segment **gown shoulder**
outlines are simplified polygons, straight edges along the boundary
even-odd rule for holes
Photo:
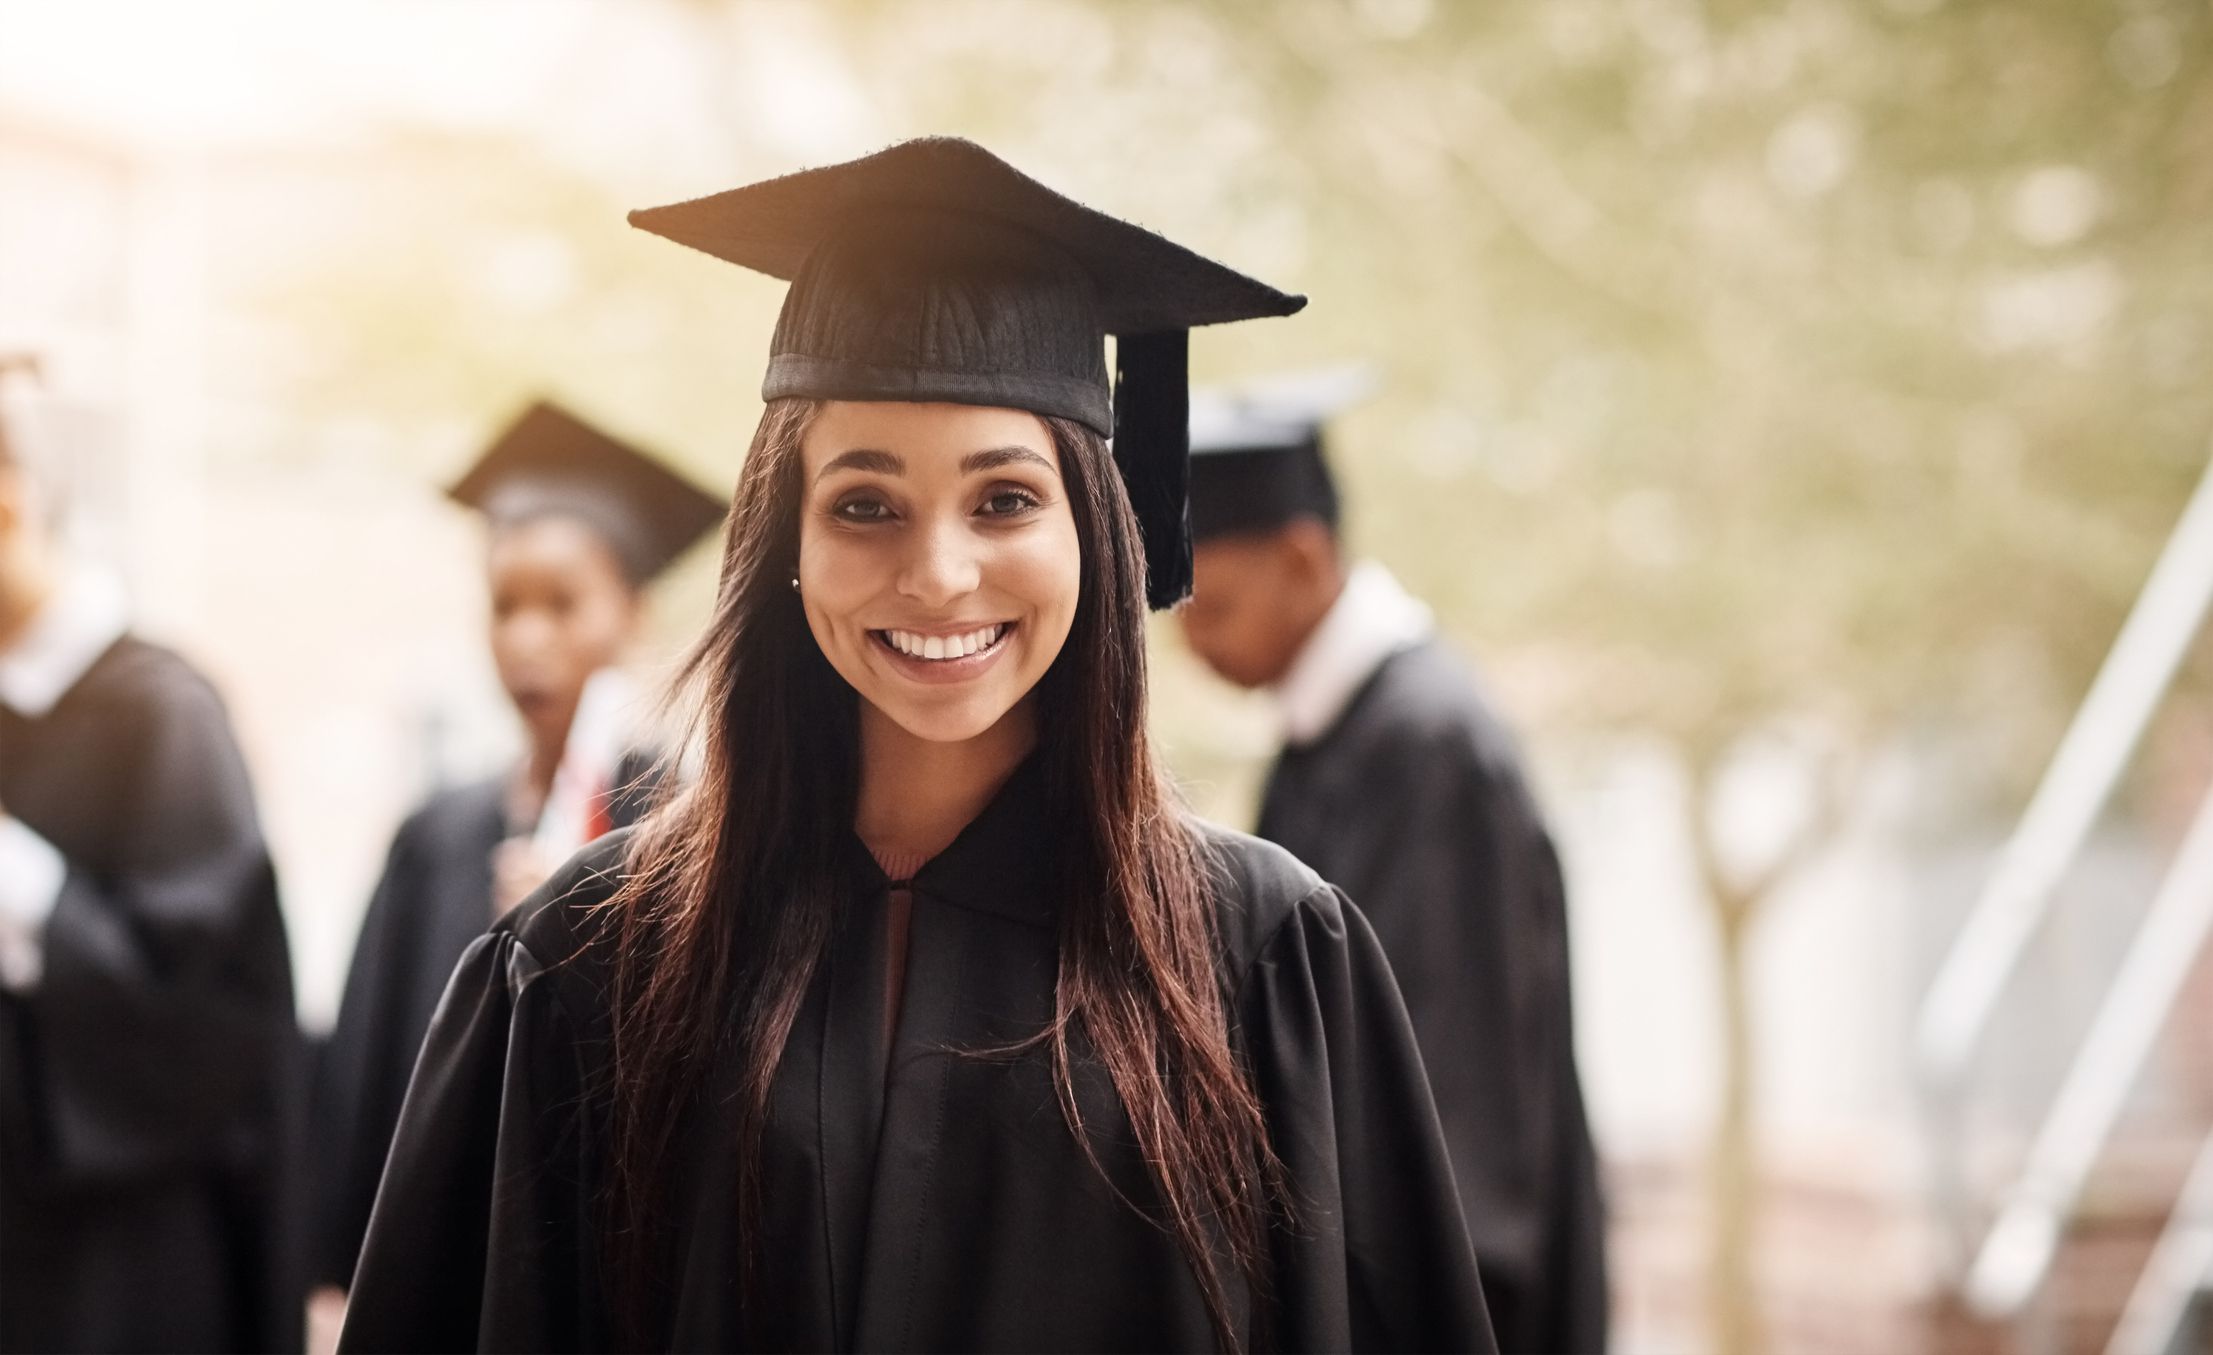
[[[1476,670],[1443,643],[1433,639],[1398,652],[1383,664],[1325,742],[1383,784],[1403,780],[1405,767],[1443,769],[1453,774],[1518,786],[1522,780],[1519,742],[1487,698]]]
[[[618,887],[627,833],[592,843],[468,947],[452,974],[419,1057],[359,1258],[340,1349],[379,1351],[480,1349],[605,1349],[611,1342],[601,1303],[594,1246],[598,1171],[596,1096],[606,1072],[606,988],[611,969],[600,945],[599,905]]]
[[[584,846],[522,902],[492,925],[487,938],[503,938],[527,963],[515,972],[517,980],[541,970],[573,1017],[595,1027],[605,1018],[606,996],[613,978],[613,962],[604,907],[626,879],[633,829],[620,828]]]
[[[1189,822],[1214,886],[1217,927],[1225,973],[1235,989],[1272,940],[1302,909],[1319,909],[1332,913],[1350,904],[1296,855],[1272,842],[1207,821],[1194,819]]]
[[[1288,851],[1245,834],[1202,823],[1196,831],[1214,877],[1229,1016],[1275,1149],[1293,1186],[1291,1228],[1277,1232],[1272,1246],[1278,1301],[1275,1338],[1288,1349],[1495,1351],[1477,1272],[1430,1091],[1400,995],[1376,935],[1353,902]]]

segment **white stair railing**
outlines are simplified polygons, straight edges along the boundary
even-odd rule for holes
[[[2209,463],[2029,805],[1936,973],[1915,1025],[1915,1060],[1931,1121],[1934,1188],[1951,1227],[1971,1306],[1989,1316],[2017,1316],[2041,1284],[2081,1186],[2171,1006],[2174,992],[2136,991],[2138,983],[2161,984],[2172,964],[2186,964],[2203,940],[2202,904],[2213,900],[2213,846],[2207,806],[2146,920],[2032,1148],[2028,1167],[2009,1192],[1996,1224],[1982,1234],[1973,1220],[1965,1162],[1967,1081],[1997,1005],[2049,912],[2054,888],[2082,848],[2213,603],[2213,457]],[[2146,949],[2153,929],[2170,942],[2194,931],[2198,939],[2179,955],[2155,956]]]
[[[2095,1163],[2213,928],[2213,794],[2208,794],[2128,951],[2030,1151],[2025,1168],[2015,1182],[1969,1272],[1964,1292],[1970,1307],[1986,1317],[2009,1317],[2022,1310],[2048,1271],[2061,1232]]]
[[[2208,1135],[2177,1204],[2107,1346],[2105,1355],[2170,1355],[2193,1303],[2213,1289],[2213,1135]]]
[[[2213,602],[2213,464],[2209,464],[2025,813],[1932,983],[1917,1024],[1916,1047],[1923,1078],[1935,1086],[1947,1087],[1965,1076],[2003,991],[2048,911],[2052,889],[2082,847]]]

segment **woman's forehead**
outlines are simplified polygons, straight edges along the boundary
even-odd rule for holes
[[[803,441],[803,455],[811,477],[837,459],[853,465],[852,452],[875,452],[884,456],[861,468],[896,474],[963,474],[980,454],[1005,449],[1027,449],[1057,470],[1058,456],[1049,429],[1039,417],[1023,410],[945,403],[827,401],[811,423]]]

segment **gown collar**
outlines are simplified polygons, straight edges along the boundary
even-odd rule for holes
[[[121,582],[104,573],[84,569],[68,575],[56,596],[41,610],[15,644],[0,654],[0,703],[27,720],[43,719],[127,631],[128,608]]]
[[[1322,621],[1315,628],[1272,693],[1281,714],[1285,742],[1294,747],[1310,744],[1330,731],[1359,692],[1390,657],[1427,639],[1436,629],[1429,607],[1407,593],[1390,573],[1376,562],[1362,562],[1352,570],[1344,588]]]
[[[1035,752],[1022,762],[983,809],[946,848],[922,864],[907,883],[916,896],[1038,925],[1053,926],[1057,913],[1050,890],[1051,826],[1045,802],[1045,777]],[[857,835],[851,838],[856,867],[871,890],[887,889],[893,882]]]

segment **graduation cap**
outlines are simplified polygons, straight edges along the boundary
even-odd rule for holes
[[[1329,420],[1373,391],[1375,383],[1371,368],[1348,366],[1274,379],[1229,390],[1202,391],[1193,396],[1190,435],[1192,462],[1190,490],[1192,533],[1195,540],[1274,530],[1302,518],[1316,518],[1334,530],[1340,519],[1340,500],[1324,451],[1324,427]]]
[[[450,498],[483,513],[496,526],[508,526],[555,514],[580,520],[607,541],[634,587],[643,587],[724,517],[726,504],[647,455],[550,402],[541,400],[528,408],[481,455],[475,465],[447,491]]]
[[[971,141],[926,137],[860,159],[773,179],[687,202],[630,213],[632,225],[791,283],[772,342],[763,398],[950,402],[1011,408],[1073,420],[1113,440],[1115,456],[1144,535],[1150,604],[1167,607],[1189,594],[1187,332],[1193,326],[1296,313],[1305,303],[1159,236],[1058,195]],[[1103,355],[1105,336],[1115,335],[1118,373],[1110,388]]]

